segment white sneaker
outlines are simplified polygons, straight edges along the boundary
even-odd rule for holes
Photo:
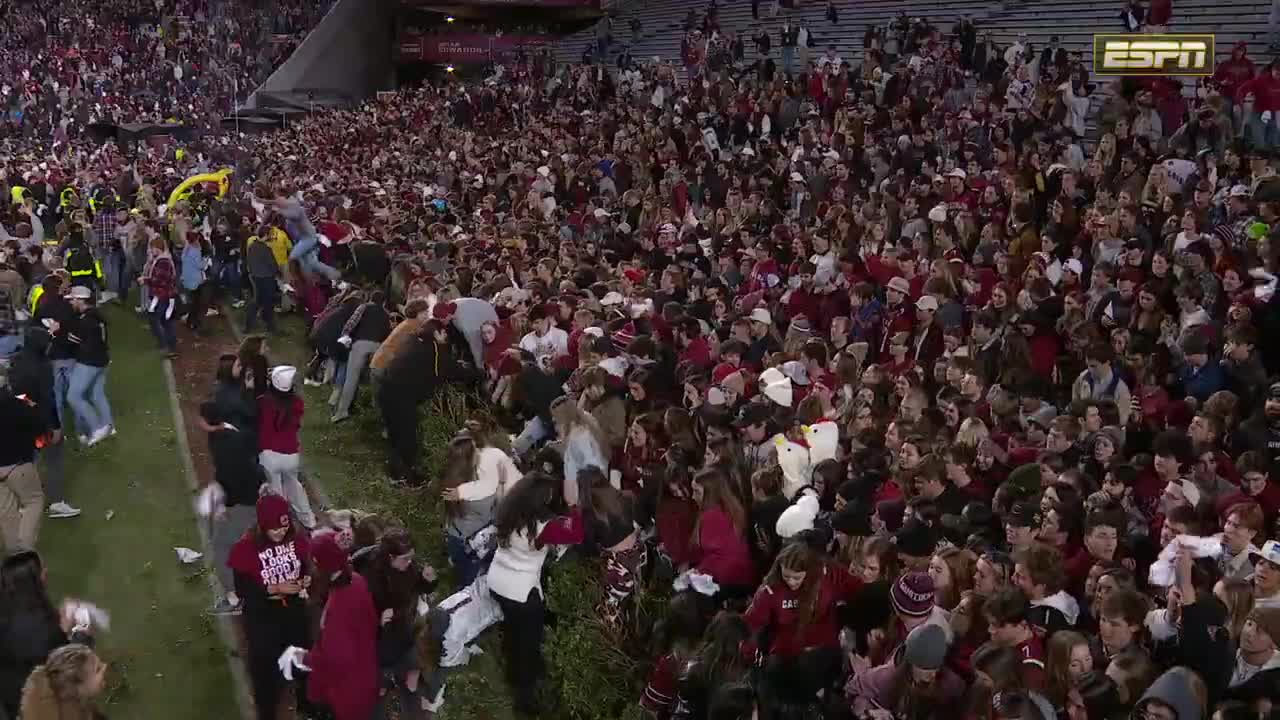
[[[242,300],[237,300],[232,303],[232,308],[239,309],[245,306],[246,301]]]
[[[90,436],[82,434],[77,436],[80,446],[88,446],[90,443]]]
[[[309,377],[304,378],[304,386],[313,387],[319,387],[323,385],[322,381],[316,380]]]
[[[207,308],[205,315],[207,317],[215,317],[219,315],[218,309],[213,308]]]
[[[90,436],[87,444],[91,447],[114,434],[111,426],[104,426]]]
[[[108,437],[115,437],[118,433],[116,428],[113,424],[107,426],[109,429]]]
[[[296,293],[295,288],[291,284],[287,283],[282,283],[281,287],[285,292],[290,293]]]
[[[340,281],[337,286],[338,292],[345,292],[351,286],[345,281]]]
[[[70,505],[64,501],[53,503],[48,507],[48,517],[55,519],[68,518],[74,518],[81,514],[81,510]]]

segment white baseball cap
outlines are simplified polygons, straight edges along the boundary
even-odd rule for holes
[[[762,323],[768,325],[772,325],[772,317],[768,310],[761,308],[757,308],[752,310],[749,317],[752,321]]]
[[[1250,559],[1261,558],[1280,567],[1280,542],[1273,540],[1267,540],[1260,550],[1249,552]]]

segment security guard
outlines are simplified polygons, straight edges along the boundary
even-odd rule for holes
[[[68,215],[76,209],[80,207],[80,199],[74,187],[68,186],[61,191],[59,198],[60,207],[63,215]]]
[[[84,237],[83,231],[78,228],[71,233],[64,258],[64,266],[71,276],[71,286],[84,286],[95,292],[104,285],[104,276],[100,261],[95,257]]]

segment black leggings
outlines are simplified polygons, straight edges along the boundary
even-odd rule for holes
[[[503,612],[503,648],[507,678],[512,690],[515,709],[519,712],[536,713],[536,701],[537,683],[544,670],[542,647],[545,630],[545,607],[539,590],[534,588],[525,602],[518,602],[492,592]]]
[[[830,687],[842,670],[842,659],[839,647],[810,648],[795,656],[787,657],[772,655],[766,660],[763,670],[763,694],[767,704],[773,708],[783,705],[803,705],[815,701],[818,691]]]
[[[287,684],[277,664],[278,657],[290,646],[305,647],[309,646],[307,620],[304,608],[299,607],[295,612],[270,612],[270,617],[256,618],[246,617],[245,627],[248,649],[247,666],[258,720],[275,720],[281,692]],[[306,673],[296,674],[298,707],[306,707]]]
[[[398,475],[410,475],[415,471],[419,450],[417,404],[412,397],[407,397],[390,384],[384,382],[379,388],[377,398],[387,432],[390,445],[390,455],[389,462],[392,472]]]

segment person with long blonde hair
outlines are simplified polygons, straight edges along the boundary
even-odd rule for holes
[[[606,452],[610,445],[605,434],[593,417],[581,408],[568,396],[562,396],[551,403],[550,412],[559,440],[563,444],[562,451],[564,473],[564,498],[570,505],[576,505],[578,500],[578,472],[585,467],[594,466],[600,469],[607,477],[609,472],[609,461]]]
[[[1242,629],[1255,602],[1254,587],[1250,580],[1239,578],[1220,579],[1213,587],[1213,593],[1223,604],[1227,611],[1227,628],[1233,647],[1238,645]]]
[[[107,665],[86,645],[69,643],[52,651],[43,665],[36,667],[28,678],[22,694],[21,717],[25,720],[105,720],[105,716],[94,707],[94,700],[103,690]]]

